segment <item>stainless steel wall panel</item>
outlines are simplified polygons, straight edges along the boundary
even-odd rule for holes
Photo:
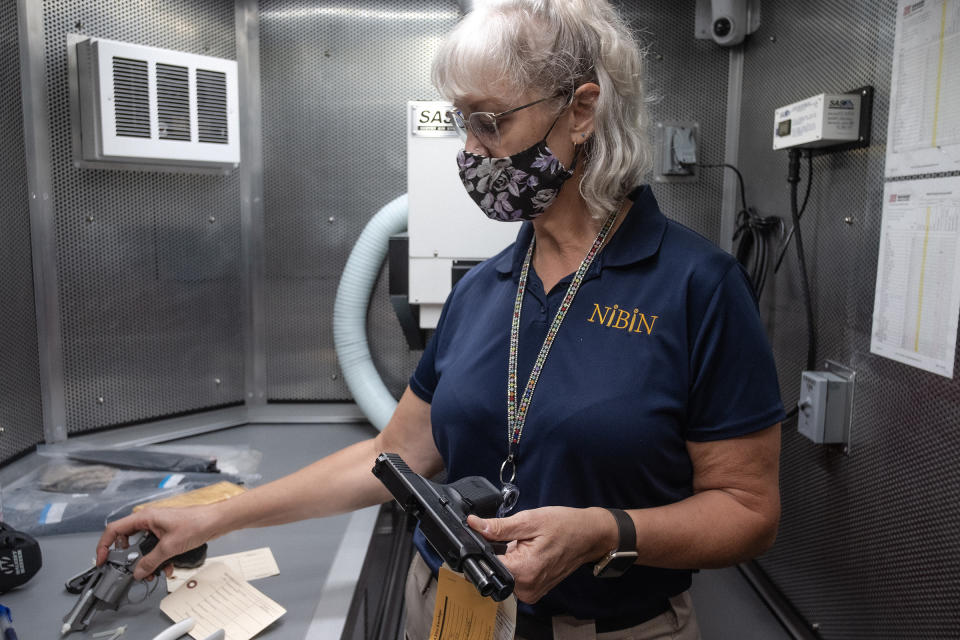
[[[340,274],[362,228],[378,209],[406,191],[406,100],[439,98],[429,81],[429,63],[441,37],[458,20],[459,12],[453,2],[344,2],[260,0],[260,36],[263,125],[268,397],[272,400],[349,400],[349,393],[339,373],[333,346],[332,311]],[[398,397],[420,354],[408,351],[381,280],[372,299],[368,322],[372,353],[386,385]]]
[[[367,220],[382,206],[406,190],[405,101],[438,99],[429,77],[431,58],[442,37],[460,18],[456,2],[324,2],[301,0],[260,0],[261,87],[263,92],[264,176],[268,397],[272,400],[338,400],[350,397],[338,373],[332,335],[332,309],[340,274],[352,246]],[[653,119],[693,119],[701,124],[703,157],[720,162],[723,156],[728,56],[712,43],[693,40],[693,7],[660,0],[642,3],[619,3],[625,16],[652,51],[648,61]],[[400,327],[388,303],[382,274],[367,317],[372,355],[388,387],[396,396],[401,392],[420,355],[406,350]],[[697,183],[655,185],[664,211],[716,241],[719,234],[723,174],[709,169]]]
[[[663,121],[694,121],[700,124],[700,138],[698,148],[698,163],[721,164],[724,160],[729,53],[711,41],[693,39],[695,3],[657,0],[640,2],[615,2],[638,35],[648,54],[646,60],[647,86],[651,124]],[[665,215],[686,225],[722,246],[720,238],[724,169],[699,169],[699,179],[695,182],[653,183],[653,190]]]
[[[240,197],[238,173],[211,175],[85,169],[73,167],[67,73],[66,34],[75,33],[235,59],[236,25],[233,1],[107,0],[49,0],[43,4],[49,100],[54,204],[68,432],[77,432],[242,402],[244,390],[242,322],[244,302],[240,268]]]
[[[0,449],[0,462],[29,449],[43,439],[42,407],[31,247],[29,202],[20,83],[21,63],[19,48],[17,4],[15,0],[0,0],[0,88],[0,165],[0,214],[2,218],[0,237],[0,363]]]
[[[821,92],[841,92],[869,84],[876,87],[871,148],[814,158],[814,186],[802,224],[819,338],[818,361],[835,360],[858,371],[850,456],[819,448],[797,434],[795,419],[785,423],[781,479],[783,510],[779,539],[759,564],[824,639],[960,638],[960,499],[960,478],[954,463],[960,453],[960,383],[872,355],[869,351],[882,205],[884,156],[897,2],[839,3],[816,0],[808,3],[763,3],[763,25],[746,43],[739,162],[747,181],[748,197],[761,214],[789,218],[786,152],[772,152],[772,115],[775,108]],[[781,272],[769,284],[761,305],[775,351],[783,395],[788,407],[796,401],[806,354],[805,320],[792,247]]]

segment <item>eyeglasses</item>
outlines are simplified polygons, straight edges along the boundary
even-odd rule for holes
[[[466,141],[468,130],[485,146],[498,146],[500,142],[500,134],[497,124],[498,119],[548,100],[556,96],[551,96],[514,108],[499,113],[487,112],[474,112],[465,118],[461,110],[455,109],[447,112],[450,117],[456,125],[456,129],[462,140]]]

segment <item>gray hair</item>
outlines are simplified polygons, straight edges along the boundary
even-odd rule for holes
[[[526,92],[557,97],[556,108],[565,105],[574,89],[589,81],[601,87],[595,110],[595,131],[584,147],[584,176],[579,189],[594,216],[603,216],[617,208],[628,192],[638,185],[650,167],[650,150],[646,132],[647,116],[642,74],[642,53],[628,26],[606,0],[496,0],[480,4],[453,29],[440,47],[433,62],[432,80],[444,98],[454,101],[469,94],[488,95],[492,89],[520,92],[498,98],[513,99]]]

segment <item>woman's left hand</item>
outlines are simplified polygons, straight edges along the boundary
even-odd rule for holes
[[[474,515],[468,517],[468,525],[490,541],[509,541],[507,553],[499,558],[515,578],[515,593],[518,599],[529,604],[535,603],[562,580],[585,563],[597,561],[606,551],[616,546],[618,538],[616,522],[605,509],[581,509],[551,506],[524,511],[505,518],[482,519]]]

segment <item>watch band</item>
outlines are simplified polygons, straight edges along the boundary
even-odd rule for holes
[[[618,525],[619,543],[617,548],[610,551],[595,565],[593,571],[595,576],[603,578],[620,576],[633,565],[638,555],[636,548],[636,530],[632,519],[623,509],[606,508],[614,517]]]
[[[617,522],[619,534],[619,544],[616,551],[636,551],[636,531],[634,523],[631,517],[623,509],[609,508],[607,510],[614,516]]]

